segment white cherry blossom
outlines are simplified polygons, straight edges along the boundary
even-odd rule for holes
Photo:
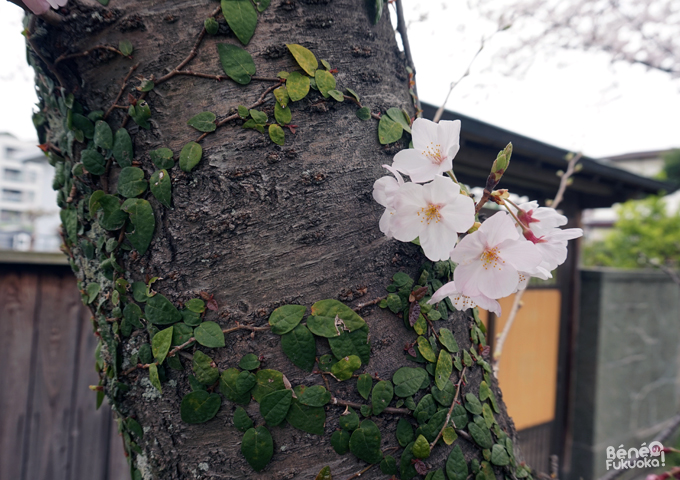
[[[402,173],[410,176],[412,181],[418,183],[428,182],[434,179],[435,175],[440,175],[452,169],[453,159],[460,149],[459,140],[461,125],[460,120],[439,122],[438,124],[426,119],[418,118],[412,124],[412,139],[414,148],[402,150],[394,156],[393,167]]]
[[[395,239],[406,242],[419,238],[420,244],[427,258],[433,261],[446,260],[457,241],[458,233],[467,231],[475,222],[474,202],[471,198],[460,194],[460,187],[450,179],[437,175],[432,182],[424,185],[408,182],[402,185],[394,195],[393,202],[394,211],[389,226],[389,231]]]
[[[428,302],[430,304],[435,304],[441,301],[446,297],[450,299],[454,307],[458,310],[463,311],[478,306],[499,316],[501,315],[501,307],[498,301],[482,295],[471,297],[462,294],[457,288],[454,280],[442,286],[436,291]]]
[[[387,208],[380,219],[379,226],[380,230],[389,238],[393,237],[390,227],[394,212],[393,203],[394,196],[401,186],[404,185],[404,180],[398,171],[387,165],[382,166],[393,173],[395,177],[386,176],[379,178],[374,184],[373,197],[378,203]]]

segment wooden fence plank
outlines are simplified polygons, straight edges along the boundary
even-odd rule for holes
[[[2,342],[0,355],[0,479],[20,479],[22,462],[26,440],[26,421],[30,382],[30,376],[33,323],[37,291],[38,276],[33,273],[22,273],[15,267],[0,266],[0,338]]]

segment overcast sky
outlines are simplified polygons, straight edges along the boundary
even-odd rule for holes
[[[575,52],[539,57],[524,77],[505,77],[489,66],[494,48],[501,45],[511,33],[511,29],[494,37],[473,65],[470,75],[457,86],[447,104],[447,108],[551,144],[598,157],[630,152],[680,147],[680,80],[673,81],[666,75],[630,65],[611,65],[608,56]],[[480,39],[486,32],[465,7],[465,2],[446,2],[404,0],[411,44],[417,71],[418,89],[422,100],[439,105],[444,100],[451,81],[459,77],[478,48]],[[32,140],[36,139],[31,120],[31,110],[36,101],[32,72],[26,64],[21,22],[22,11],[13,4],[0,0],[0,36],[3,47],[0,53],[3,67],[0,73],[0,131],[9,132],[22,139]],[[423,14],[427,14],[427,21],[417,21]]]

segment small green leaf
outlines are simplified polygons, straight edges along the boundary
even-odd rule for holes
[[[357,380],[357,388],[361,396],[366,400],[368,400],[372,389],[372,385],[373,379],[369,374],[360,374]]]
[[[248,0],[221,0],[221,6],[223,14],[229,26],[241,43],[245,45],[250,41],[255,31],[257,23],[257,13],[252,3]]]
[[[335,89],[332,89],[328,91],[328,95],[330,96],[338,102],[342,102],[344,101],[344,97],[343,93]]]
[[[94,175],[103,175],[106,170],[105,168],[106,162],[104,158],[100,153],[95,150],[85,150],[81,152],[81,160],[86,170],[90,173]]]
[[[252,396],[257,402],[261,402],[262,398],[269,393],[278,390],[282,390],[286,388],[283,379],[283,374],[278,371],[270,369],[262,369],[256,372],[256,384],[252,392]]]
[[[63,225],[66,231],[68,238],[72,244],[77,241],[78,227],[78,217],[77,212],[75,208],[68,208],[60,210],[60,218]]]
[[[482,407],[480,402],[476,395],[472,393],[465,394],[465,407],[468,411],[474,415],[482,415]]]
[[[151,176],[149,181],[150,191],[160,203],[169,208],[171,205],[171,180],[167,170],[156,170]]]
[[[306,48],[300,45],[296,44],[287,44],[288,49],[292,54],[297,62],[308,75],[314,76],[316,71],[318,67],[318,62],[316,58],[312,52]]]
[[[260,125],[264,125],[266,124],[268,120],[268,115],[263,112],[259,110],[255,109],[251,109],[249,112],[251,117],[255,122],[255,123]]]
[[[213,35],[217,34],[219,30],[219,23],[212,17],[210,17],[204,20],[204,27],[206,31],[208,34]]]
[[[297,325],[293,330],[285,334],[281,338],[281,346],[284,353],[291,361],[294,364],[300,368],[309,372],[313,370],[314,364],[316,360],[316,347],[315,338],[306,326],[302,325]]]
[[[252,468],[258,472],[264,469],[271,459],[274,450],[273,445],[273,441],[270,433],[263,425],[256,428],[252,428],[246,431],[243,437],[241,445],[241,451],[244,456]],[[222,0],[222,3],[230,3],[229,0]],[[251,5],[249,1],[247,5]]]
[[[281,107],[287,107],[290,100],[287,90],[285,86],[282,86],[277,88],[273,91],[276,101]]]
[[[433,363],[437,361],[437,359],[427,338],[422,336],[417,337],[418,349],[425,360],[429,362]]]
[[[113,133],[108,123],[102,120],[98,120],[95,125],[94,138],[93,138],[95,146],[105,150],[111,150],[113,146]]]
[[[180,312],[182,316],[182,321],[186,324],[193,327],[198,326],[201,322],[201,316],[197,313],[190,310],[185,309]]]
[[[192,361],[192,368],[197,381],[203,385],[208,386],[215,384],[219,378],[219,370],[214,364],[213,359],[199,350],[195,351]]]
[[[378,24],[379,21],[382,15],[383,7],[383,0],[367,0],[366,3],[368,7],[369,13],[369,17],[374,25]]]
[[[217,323],[211,321],[207,321],[200,324],[194,331],[194,336],[199,344],[209,348],[225,347],[225,338],[221,328]]]
[[[299,402],[305,405],[313,407],[322,407],[329,403],[331,399],[331,394],[321,384],[308,387],[304,386],[296,386],[294,390]]]
[[[328,354],[325,354],[320,357],[319,358],[318,363],[319,369],[323,372],[330,372],[331,367],[332,367],[336,360],[333,356]]]
[[[185,302],[185,307],[189,310],[193,312],[201,314],[206,310],[205,302],[199,298],[194,298]]]
[[[424,369],[420,368],[402,367],[396,371],[392,379],[395,386],[395,394],[400,397],[408,397],[416,393],[420,389],[424,382],[428,380],[428,374]]]
[[[274,310],[269,317],[269,325],[270,323],[272,333],[283,335],[293,330],[298,325],[305,315],[306,307],[299,305],[284,305]]]
[[[143,324],[139,320],[142,314],[142,312],[139,306],[133,303],[128,303],[125,307],[123,311],[123,316],[126,321],[130,324],[137,328],[143,328]]]
[[[164,361],[170,348],[172,340],[173,329],[172,325],[154,335],[151,343],[152,347],[152,351],[155,359],[159,365]]]
[[[393,397],[393,387],[391,382],[383,380],[378,382],[373,388],[372,395],[372,400],[373,414],[378,415],[384,411],[387,408]]]
[[[479,393],[479,398],[482,402],[483,401],[487,400],[491,395],[492,394],[488,384],[487,385],[486,381],[482,381],[480,384]]]
[[[359,108],[356,112],[356,115],[359,119],[364,120],[369,120],[371,117],[371,112],[369,108],[367,107],[361,107],[363,108]]]
[[[332,480],[330,466],[324,466],[319,472],[315,478],[315,480]],[[270,0],[263,0],[268,2]]]
[[[457,438],[458,437],[453,427],[446,427],[442,432],[442,438],[444,441],[446,445],[451,445]]]
[[[140,86],[136,87],[137,90],[141,92],[148,92],[152,90],[155,86],[154,82],[151,80],[147,79],[143,79],[140,84]]]
[[[152,208],[147,200],[136,198],[129,198],[121,205],[121,209],[129,214],[131,223],[134,228],[132,232],[127,232],[126,236],[132,245],[141,255],[145,254],[151,242],[155,226],[155,219]]]
[[[247,129],[254,129],[260,132],[260,133],[264,133],[264,129],[263,125],[256,123],[255,120],[251,119],[245,122],[242,126],[242,128]]]
[[[410,119],[405,111],[395,107],[394,107],[387,110],[387,115],[393,120],[401,125],[406,132],[411,133],[410,123]]]
[[[149,365],[149,379],[151,384],[158,390],[162,393],[162,389],[157,366],[157,365],[153,363]]]
[[[368,405],[362,405],[360,409],[361,415],[367,418],[371,416],[372,414],[372,406]]]
[[[145,308],[145,317],[150,323],[158,325],[163,325],[176,323],[182,320],[181,314],[177,309],[166,297],[161,294],[157,294],[152,297],[148,297]]]
[[[430,455],[430,448],[429,443],[423,435],[419,435],[416,439],[412,448],[413,456],[420,459],[428,458]]]
[[[338,360],[349,355],[355,355],[359,357],[363,365],[367,365],[370,360],[370,354],[371,346],[368,339],[368,327],[366,326],[351,332],[342,330],[339,336],[328,338],[329,344],[334,355]]]
[[[467,426],[468,422],[468,415],[466,410],[461,404],[456,404],[453,409],[451,418],[455,428],[463,429]]]
[[[128,115],[141,127],[145,129],[149,130],[151,126],[148,120],[151,116],[150,107],[146,101],[140,101],[136,106],[131,104],[128,110]]]
[[[394,476],[398,471],[395,458],[390,455],[386,455],[383,459],[380,464],[380,469],[383,474],[387,475]]]
[[[291,101],[298,101],[304,98],[309,93],[310,87],[310,77],[304,76],[297,72],[291,72],[286,81],[286,87]]]
[[[260,362],[257,356],[251,353],[244,355],[241,359],[239,363],[239,367],[244,370],[248,370],[250,371],[255,370],[260,367]]]
[[[119,49],[124,56],[129,56],[132,54],[133,50],[133,46],[129,40],[121,40],[119,43]]]
[[[331,73],[326,70],[316,70],[315,77],[316,84],[320,92],[325,99],[329,96],[328,92],[331,90],[335,90],[336,86],[336,82],[335,78]]]
[[[247,414],[244,408],[239,406],[235,411],[233,417],[234,426],[238,429],[244,432],[253,427],[253,422]]]
[[[82,115],[77,113],[72,113],[72,129],[79,130],[83,132],[85,138],[92,139],[94,136],[94,124],[86,117]]]
[[[216,130],[216,115],[209,111],[205,111],[196,115],[187,121],[187,124],[202,132],[212,132]]]
[[[291,111],[289,107],[283,107],[277,102],[275,104],[274,113],[276,121],[281,125],[286,125],[290,123],[292,119],[292,115]]]
[[[489,430],[486,426],[484,419],[481,417],[477,417],[474,422],[470,422],[467,427],[470,434],[476,443],[481,447],[487,449],[491,448],[493,444],[492,438]]]
[[[369,420],[364,420],[361,424],[360,428],[354,430],[350,439],[350,450],[359,459],[372,464],[378,463],[382,460],[383,456],[381,449],[381,433],[375,423]]]
[[[351,332],[361,328],[366,325],[365,321],[352,309],[338,300],[329,299],[319,301],[312,305],[311,310],[312,315],[328,317],[339,317],[343,324],[345,329]]]
[[[437,385],[434,385],[431,390],[431,392],[434,398],[440,405],[445,406],[450,406],[452,402],[455,395],[455,386],[451,381],[447,381],[445,384],[443,389],[439,389]]]
[[[243,49],[235,45],[229,44],[217,44],[219,58],[224,71],[234,81],[242,85],[246,85],[251,82],[251,78],[256,72],[256,67],[251,55]]]
[[[148,183],[144,178],[144,172],[141,168],[135,167],[125,167],[120,171],[117,187],[118,193],[124,197],[129,198],[137,197],[146,191]]]
[[[92,283],[88,284],[86,289],[87,295],[87,304],[91,304],[97,297],[100,291],[101,287],[99,283]]]
[[[190,172],[199,162],[202,156],[202,147],[198,143],[194,142],[188,142],[182,149],[180,153],[179,164],[181,169],[186,172]]]
[[[482,415],[488,428],[491,428],[495,422],[495,417],[494,419],[493,413],[489,404],[485,403],[484,403],[482,407]]]
[[[457,444],[448,455],[445,468],[447,476],[449,480],[466,480],[469,474],[468,466],[461,448]]]
[[[283,130],[279,125],[275,124],[271,124],[268,129],[270,139],[277,145],[285,145],[285,134]]]
[[[382,145],[393,143],[400,139],[403,134],[403,129],[401,125],[393,120],[387,115],[383,115],[380,119],[378,129],[379,140]]]
[[[310,407],[302,404],[293,398],[286,420],[293,427],[311,434],[320,435],[324,435],[325,415],[325,411],[323,407]]]
[[[348,407],[347,414],[340,415],[339,422],[339,426],[343,429],[348,431],[352,431],[359,427],[360,420],[358,414],[351,408],[353,407]]]
[[[437,410],[437,406],[431,394],[427,394],[421,399],[416,408],[413,412],[413,416],[417,421],[420,425],[427,423],[430,418],[435,414]]]
[[[112,153],[114,158],[120,167],[128,167],[132,165],[133,153],[133,147],[131,138],[128,132],[124,127],[117,130],[113,139],[113,144]]]
[[[458,371],[462,371],[463,367],[462,363],[460,359],[460,356],[454,356],[453,359],[453,364]]]
[[[248,118],[249,114],[249,110],[245,106],[241,105],[239,105],[237,111],[238,109],[238,115],[243,119],[244,119]]]
[[[270,4],[271,0],[254,0],[254,2],[257,8],[258,12],[263,12]]]
[[[467,350],[463,350],[463,364],[467,367],[471,367],[473,364],[474,363],[468,351]]]
[[[355,355],[351,355],[340,360],[332,366],[330,373],[339,381],[347,380],[352,377],[353,372],[361,367],[361,361],[359,357]]]
[[[175,164],[173,156],[173,152],[168,148],[158,148],[160,149],[153,150],[149,152],[150,157],[155,166],[160,169],[169,169],[173,168]]]
[[[192,328],[184,323],[177,323],[173,325],[173,329],[172,346],[178,346],[183,344],[189,340],[193,335],[193,328]]]
[[[328,338],[340,336],[341,326],[337,326],[334,317],[322,316],[309,316],[307,319],[307,326],[311,332],[318,336]]]
[[[410,443],[414,440],[414,433],[413,428],[410,422],[409,423],[406,419],[400,418],[398,424],[397,423],[396,436],[400,446],[404,447]]]
[[[348,431],[344,430],[336,430],[331,437],[331,445],[336,453],[339,455],[345,455],[349,450],[349,444],[351,435]]]
[[[260,412],[266,423],[271,426],[275,426],[278,425],[284,421],[286,417],[291,404],[293,392],[290,390],[285,389],[272,392],[263,397],[260,403]]]
[[[452,373],[452,362],[451,355],[447,352],[441,349],[437,362],[435,372],[435,382],[437,387],[441,390],[445,390],[451,382],[449,380]]]
[[[456,353],[460,350],[454,336],[450,330],[446,328],[441,328],[438,333],[439,337],[439,340],[446,349],[451,353]]]

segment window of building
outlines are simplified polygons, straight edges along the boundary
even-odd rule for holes
[[[22,193],[20,190],[2,189],[1,197],[2,201],[20,203],[22,200]]]
[[[5,168],[4,171],[3,178],[8,181],[21,182],[22,180],[22,174],[21,170],[9,168]]]
[[[25,176],[26,182],[31,183],[35,183],[37,178],[37,174],[36,171],[32,170],[28,170],[25,172]]]
[[[15,211],[3,209],[4,210],[0,210],[0,222],[13,223],[20,223],[22,218],[22,213],[18,211]]]

